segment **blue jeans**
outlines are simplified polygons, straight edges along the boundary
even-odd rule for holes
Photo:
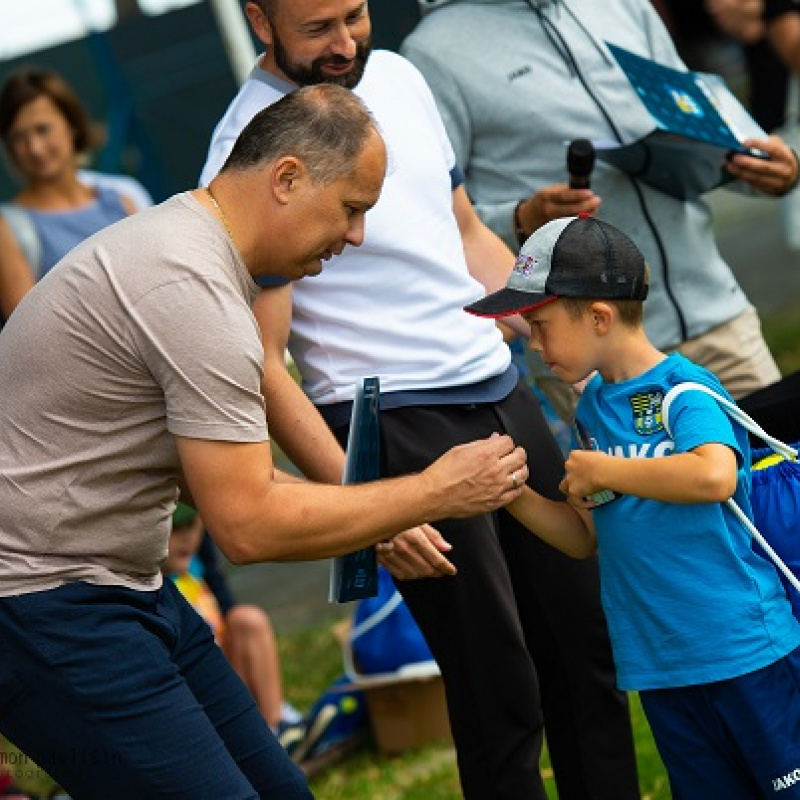
[[[83,800],[137,800],[163,798],[178,800],[280,798],[284,800],[309,800],[312,796],[305,778],[271,734],[254,701],[213,640],[209,628],[168,580],[158,592],[148,592],[76,582],[51,590],[0,599],[0,731],[72,795]]]

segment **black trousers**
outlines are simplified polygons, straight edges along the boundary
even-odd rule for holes
[[[538,768],[545,728],[560,800],[631,800],[639,797],[636,764],[626,696],[615,688],[615,675],[606,626],[599,599],[597,560],[576,561],[543,543],[505,511],[466,520],[429,520],[455,546],[448,555],[459,571],[455,577],[396,582],[423,633],[442,671],[464,796],[468,800],[547,800]],[[452,446],[499,433],[507,433],[528,452],[530,485],[548,497],[559,498],[558,484],[563,475],[563,459],[532,392],[521,383],[507,399],[495,404],[413,407],[381,411],[381,459],[385,477],[420,471]],[[341,442],[346,442],[347,429],[334,431]]]

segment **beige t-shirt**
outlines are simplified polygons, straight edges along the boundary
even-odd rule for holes
[[[104,229],[73,250],[22,300],[0,335],[0,596],[44,590],[75,580],[152,590],[161,585],[160,562],[165,556],[180,467],[174,436],[257,443],[268,438],[261,384],[264,351],[251,306],[258,289],[219,223],[191,195],[183,194]]]

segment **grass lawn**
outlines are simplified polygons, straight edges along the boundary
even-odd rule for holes
[[[388,758],[379,753],[370,739],[357,752],[312,780],[312,787],[318,800],[460,800],[461,796],[452,745],[432,744],[415,751]],[[307,709],[325,687],[341,673],[341,654],[328,625],[278,636],[287,696],[302,709]],[[634,694],[631,703],[643,800],[667,800],[671,797],[663,768],[637,698]],[[542,767],[550,799],[557,800],[558,796],[546,753]]]

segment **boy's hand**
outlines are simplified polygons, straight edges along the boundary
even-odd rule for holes
[[[735,452],[729,445],[718,443],[707,443],[684,453],[674,453],[667,458],[625,458],[598,451],[575,450],[570,453],[565,465],[566,475],[559,487],[568,497],[571,504],[579,508],[590,508],[581,500],[591,495],[605,495],[595,500],[597,505],[610,501],[614,495],[626,495],[669,503],[710,503],[723,502],[734,494],[737,484],[737,461]]]
[[[571,504],[581,508],[594,508],[594,502],[587,500],[589,496],[607,488],[603,484],[601,472],[604,460],[610,457],[606,454],[598,451],[580,450],[572,450],[565,463],[566,474],[559,487],[563,493],[567,495]]]

